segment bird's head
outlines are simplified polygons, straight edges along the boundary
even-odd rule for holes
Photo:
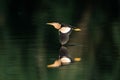
[[[50,22],[52,23],[47,23],[45,24],[51,25],[56,29],[60,29],[61,28],[61,24],[57,22]]]

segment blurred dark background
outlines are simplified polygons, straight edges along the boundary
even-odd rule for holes
[[[119,23],[120,17],[120,0],[0,0],[0,80],[81,80],[120,80],[119,73],[120,75],[120,21]],[[59,51],[60,46],[57,31],[52,27],[45,24],[48,22],[53,22],[56,21],[69,24],[79,27],[83,30],[80,32],[74,32],[71,36],[70,43],[80,44],[82,46],[72,46],[68,47],[70,54],[74,56],[81,57],[82,61],[78,63],[74,63],[70,65],[58,68],[49,69],[46,66],[51,63],[57,58]]]

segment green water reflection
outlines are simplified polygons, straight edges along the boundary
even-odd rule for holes
[[[117,76],[119,72],[117,72],[119,69],[119,61],[118,56],[114,55],[113,56],[115,57],[108,56],[104,54],[95,53],[94,48],[95,47],[90,45],[82,46],[73,46],[68,48],[71,49],[75,49],[78,51],[77,53],[73,52],[70,52],[70,54],[74,56],[78,56],[82,57],[82,58],[81,62],[76,62],[71,64],[67,66],[63,66],[58,68],[47,68],[47,65],[53,63],[56,58],[58,57],[59,47],[54,47],[54,45],[51,45],[51,47],[47,46],[44,42],[44,40],[43,36],[39,35],[42,32],[38,32],[35,40],[31,38],[25,39],[11,39],[12,36],[8,34],[5,34],[6,38],[2,37],[0,41],[1,42],[0,51],[0,79],[3,80],[34,80],[32,79],[37,80],[80,80],[78,79],[85,80],[93,79],[98,80],[107,80],[119,78],[118,76]],[[79,50],[81,47],[85,47],[83,51],[83,53],[79,53]],[[117,44],[120,41],[116,41]],[[117,37],[115,36],[115,38],[119,38]],[[117,34],[116,31],[115,34]],[[112,58],[113,60],[110,59]]]
[[[120,80],[119,73],[120,75],[120,25],[119,18],[120,20],[119,11],[119,0],[100,0],[96,1],[88,0],[57,0],[53,0],[53,2],[49,0],[28,0],[30,1],[24,0],[0,0],[0,80]],[[82,31],[78,33],[73,32],[73,34],[69,37],[71,38],[69,43],[74,44],[79,44],[80,46],[68,46],[69,53],[74,57],[80,57],[83,59],[79,62],[76,62],[66,66],[62,66],[58,68],[47,68],[47,65],[53,63],[57,58],[59,54],[59,50],[60,46],[57,31],[52,27],[45,25],[48,21],[59,21],[81,27]]]

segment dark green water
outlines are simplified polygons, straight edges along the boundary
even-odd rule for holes
[[[119,4],[120,4],[119,0],[99,0],[95,1],[89,0],[71,0],[67,1],[63,0],[53,0],[53,2],[49,0],[28,0],[30,1],[24,0],[0,0],[0,80],[120,80],[119,73],[120,75],[120,25]],[[52,27],[46,25],[47,22],[57,21],[65,23],[80,27],[83,30],[80,32],[73,32],[70,38],[69,44],[77,44],[81,46],[68,46],[69,54],[73,57],[80,57],[83,59],[79,62],[76,62],[66,66],[62,66],[57,68],[47,68],[47,65],[52,63],[58,58],[60,46],[58,36],[58,32]]]
[[[56,41],[56,44],[49,39],[45,40],[44,36],[40,34],[43,34],[43,32],[41,32],[37,31],[37,33],[33,33],[33,35],[29,35],[29,34],[22,36],[24,35],[15,36],[19,33],[15,34],[10,34],[10,32],[6,30],[6,31],[3,32],[1,31],[0,48],[0,80],[118,80],[119,78],[118,73],[119,75],[119,54],[116,48],[115,47],[111,48],[111,42],[107,41],[103,44],[105,45],[101,47],[102,46],[95,47],[95,42],[90,41],[90,39],[87,39],[87,41],[85,41],[84,46],[82,42],[81,44],[83,45],[79,46],[70,46],[68,47],[69,53],[70,54],[75,57],[80,57],[83,59],[79,62],[76,62],[66,66],[62,66],[57,68],[47,68],[47,67],[48,64],[52,64],[57,58],[59,55],[59,47],[60,49],[59,41]],[[118,38],[119,38],[118,33],[115,32],[116,36],[113,37]],[[113,24],[116,25],[115,29],[118,28],[118,24]],[[119,40],[114,41],[119,44]]]
[[[3,46],[1,46],[0,51],[1,51],[0,54],[0,79],[3,80],[81,80],[93,80],[91,79],[99,80],[103,79],[104,80],[110,80],[113,76],[112,77],[114,71],[110,70],[111,68],[109,70],[109,65],[106,62],[106,65],[100,65],[103,66],[103,69],[98,67],[99,63],[96,63],[94,55],[91,52],[87,51],[81,54],[83,54],[82,59],[80,62],[76,62],[66,66],[64,66],[57,68],[47,68],[47,65],[53,63],[56,59],[58,56],[59,48],[53,49],[55,48],[46,47],[42,42],[42,38],[40,37],[35,41],[32,39],[27,39],[27,42],[26,39],[6,40],[1,40]],[[79,46],[75,47],[73,46],[69,48],[71,49],[72,48],[78,49],[76,48],[82,48]],[[75,56],[77,56],[81,53],[77,53],[71,52]],[[105,63],[104,61],[103,64]],[[9,37],[11,37],[10,35]],[[52,47],[52,45],[50,46]],[[87,46],[86,48],[88,48]],[[104,57],[103,55],[102,57]],[[106,66],[107,68],[105,68]],[[87,52],[89,53],[86,53]]]

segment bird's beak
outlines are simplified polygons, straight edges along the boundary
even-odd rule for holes
[[[79,28],[76,28],[72,30],[76,31],[81,31],[81,29]]]

